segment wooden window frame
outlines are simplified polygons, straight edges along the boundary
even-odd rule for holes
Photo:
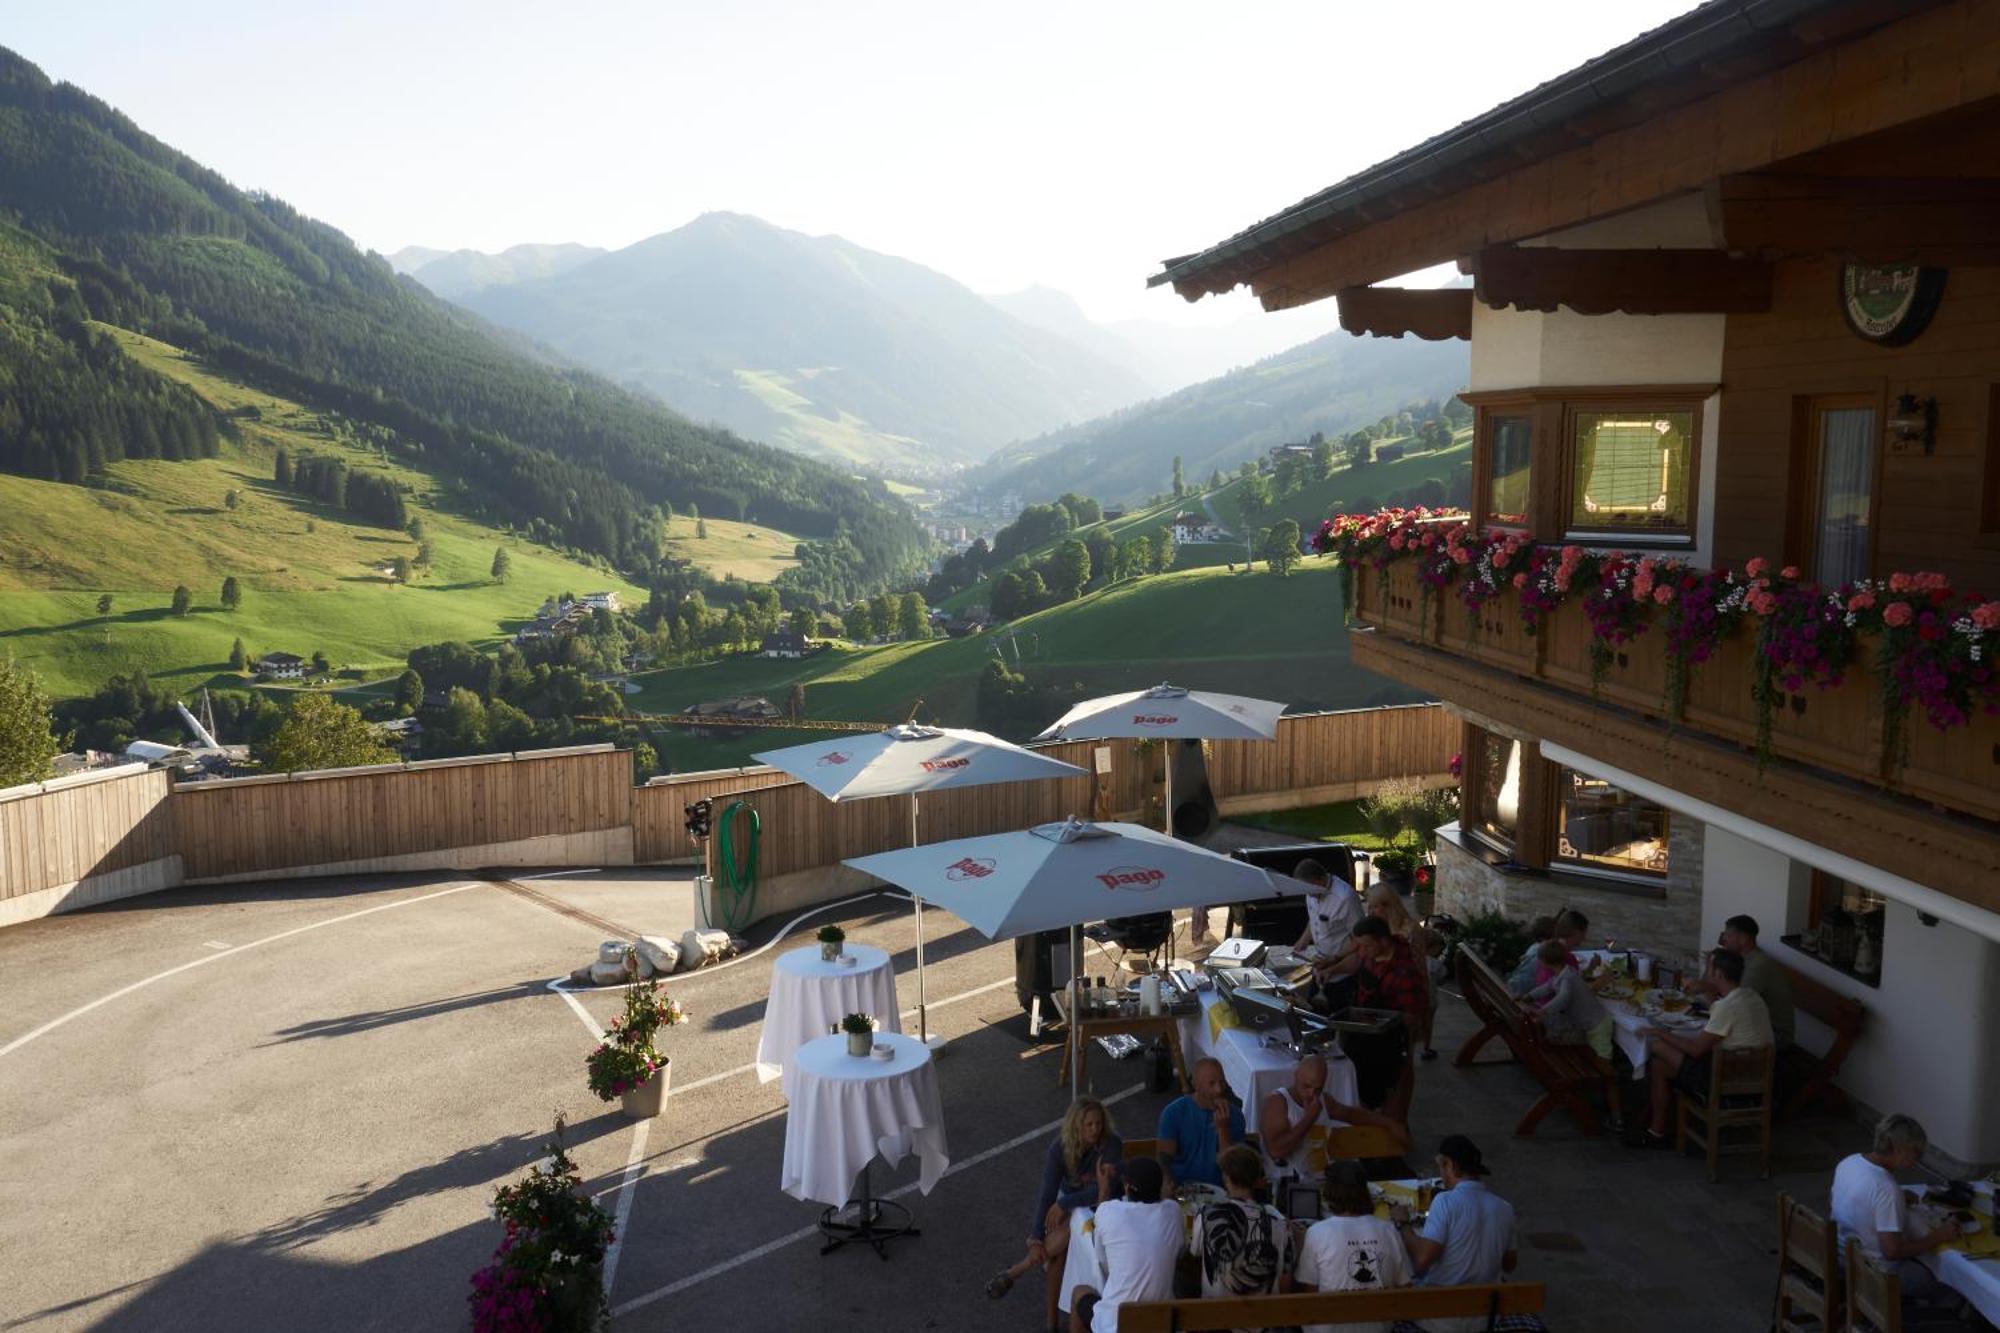
[[[1795,395],[1792,400],[1791,442],[1782,550],[1785,564],[1797,567],[1808,581],[1817,579],[1816,558],[1818,542],[1821,439],[1818,427],[1822,411],[1865,407],[1875,412],[1876,445],[1871,482],[1868,559],[1870,577],[1879,566],[1880,515],[1887,441],[1887,391],[1879,385],[1873,388],[1836,390]],[[1994,386],[1995,399],[2000,399],[2000,386]]]
[[[1529,415],[1532,419],[1529,520],[1525,528],[1536,540],[1625,549],[1691,550],[1698,545],[1701,521],[1702,458],[1707,401],[1720,390],[1718,384],[1660,384],[1656,385],[1544,386],[1460,393],[1460,400],[1475,409],[1473,500],[1475,530],[1485,530],[1486,497],[1492,471],[1490,418],[1494,415]],[[1574,483],[1574,425],[1576,413],[1609,410],[1688,412],[1691,416],[1691,446],[1687,470],[1688,524],[1669,532],[1643,532],[1574,528],[1569,524]]]

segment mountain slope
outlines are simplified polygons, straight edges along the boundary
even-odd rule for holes
[[[684,413],[808,453],[915,475],[975,460],[1007,443],[1144,398],[1147,385],[1129,370],[1006,314],[954,280],[914,263],[876,253],[836,237],[810,237],[740,214],[710,213],[680,228],[588,262],[560,275],[484,289],[463,298],[468,308],[617,379],[648,389]]]
[[[1464,343],[1360,338],[1338,331],[1242,369],[1104,418],[1011,446],[987,461],[972,480],[988,492],[1017,492],[1029,501],[1046,500],[1073,489],[1114,504],[1161,492],[1170,482],[1172,459],[1180,455],[1190,485],[1281,443],[1303,440],[1316,430],[1330,434],[1350,430],[1414,401],[1439,398],[1460,390],[1467,381],[1467,352]]]
[[[200,457],[215,452],[217,422],[188,412],[170,384],[136,366],[90,320],[137,330],[191,351],[213,366],[321,411],[366,424],[384,455],[450,481],[462,509],[644,572],[662,559],[662,506],[698,504],[709,516],[754,520],[817,540],[820,550],[795,576],[834,597],[902,575],[920,559],[924,543],[907,509],[876,486],[681,418],[592,375],[555,370],[359,250],[338,232],[269,197],[245,194],[79,89],[54,83],[12,52],[0,52],[0,191],[20,231],[0,238],[1,291],[13,291],[0,344],[0,471],[74,481],[119,456]]]
[[[601,248],[572,243],[518,245],[492,255],[468,249],[444,252],[409,246],[389,258],[392,267],[415,278],[439,296],[456,301],[489,287],[558,275],[607,253]]]

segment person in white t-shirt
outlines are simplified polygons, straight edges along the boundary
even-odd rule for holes
[[[1375,1217],[1365,1174],[1359,1162],[1337,1159],[1327,1165],[1323,1192],[1330,1215],[1311,1225],[1301,1243],[1294,1286],[1301,1291],[1333,1292],[1387,1289],[1410,1286],[1412,1278],[1408,1256],[1391,1221]],[[1389,1333],[1389,1322],[1371,1322],[1307,1325],[1304,1333]]]
[[[1157,1160],[1136,1157],[1116,1166],[1110,1163],[1099,1164],[1100,1200],[1093,1219],[1092,1237],[1105,1278],[1103,1292],[1080,1286],[1072,1295],[1071,1333],[1116,1333],[1119,1307],[1125,1303],[1171,1299],[1176,1265],[1187,1246],[1187,1230],[1178,1200],[1162,1197],[1164,1173]],[[1125,1185],[1123,1197],[1115,1197],[1120,1171]]]
[[[1927,1145],[1927,1131],[1908,1115],[1889,1114],[1877,1124],[1870,1152],[1850,1155],[1837,1165],[1831,1188],[1831,1217],[1836,1225],[1842,1254],[1851,1237],[1877,1266],[1899,1278],[1904,1301],[1920,1301],[1939,1293],[1937,1279],[1918,1257],[1959,1237],[1958,1223],[1948,1217],[1940,1226],[1927,1230],[1911,1227],[1905,1199],[1894,1173],[1910,1169],[1919,1161]]]
[[[1641,1148],[1671,1148],[1672,1142],[1666,1132],[1675,1087],[1697,1097],[1706,1096],[1713,1053],[1717,1048],[1731,1051],[1772,1047],[1773,1033],[1769,1013],[1761,996],[1742,984],[1745,964],[1740,954],[1719,950],[1711,958],[1706,988],[1719,997],[1711,1005],[1709,1021],[1702,1030],[1689,1036],[1655,1027],[1646,1028],[1651,1105],[1650,1124],[1641,1136],[1628,1140],[1629,1146]]]

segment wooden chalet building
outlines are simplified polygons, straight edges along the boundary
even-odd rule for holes
[[[1717,0],[1194,255],[1171,260],[1155,278],[1192,300],[1247,284],[1270,310],[1331,298],[1354,334],[1469,339],[1475,438],[1474,512],[1451,519],[1347,524],[1326,543],[1351,555],[1354,663],[1438,695],[1464,719],[1462,817],[1441,841],[1438,910],[1496,906],[1521,919],[1569,904],[1589,914],[1593,936],[1681,956],[1708,945],[1730,914],[1754,915],[1767,948],[1813,989],[1859,1000],[1866,1018],[1838,1082],[1864,1105],[1918,1115],[1941,1153],[1965,1162],[2000,1162],[2000,719],[1986,655],[2000,639],[2000,0]],[[1403,290],[1393,279],[1450,260],[1473,278],[1471,289]],[[1832,1035],[1801,1012],[1800,1043],[1822,1049]]]

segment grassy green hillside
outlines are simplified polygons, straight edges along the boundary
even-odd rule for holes
[[[1372,463],[1358,470],[1345,466],[1277,503],[1262,522],[1265,526],[1288,517],[1298,521],[1303,534],[1310,536],[1324,519],[1338,512],[1355,510],[1364,504],[1371,509],[1385,502],[1391,493],[1413,487],[1434,476],[1448,485],[1457,469],[1471,464],[1471,441],[1469,428],[1455,436],[1451,448],[1409,456],[1387,463]],[[1215,494],[1216,509],[1231,525],[1242,526],[1238,497],[1233,486]],[[1398,439],[1384,442],[1414,447],[1414,440]]]
[[[701,520],[708,536],[697,537],[698,524],[695,520],[678,515],[668,523],[666,547],[669,555],[687,559],[718,578],[737,577],[751,583],[771,582],[784,571],[799,565],[794,552],[798,539],[776,529],[754,524],[715,519]]]
[[[189,387],[222,411],[255,407],[258,419],[241,421],[243,438],[216,458],[182,462],[131,460],[107,464],[105,487],[81,487],[0,474],[0,648],[37,672],[53,694],[85,694],[111,674],[142,669],[161,679],[198,685],[225,670],[231,642],[240,636],[250,651],[326,652],[337,665],[389,669],[414,645],[454,638],[492,644],[552,592],[612,589],[641,600],[644,591],[609,572],[443,511],[432,502],[430,478],[379,459],[329,431],[316,412],[214,375],[168,345],[109,327],[129,356]],[[407,534],[348,521],[348,516],[278,488],[270,479],[277,448],[340,455],[409,483],[435,552],[433,568],[403,587],[382,572],[397,555],[414,558],[418,543]],[[243,605],[232,613],[219,607],[220,583],[233,574],[243,587]],[[194,591],[194,613],[178,618],[167,610],[176,583]],[[494,549],[505,545],[512,564],[508,583],[489,578]],[[108,593],[115,603],[108,618],[96,614],[98,597]],[[232,489],[240,499],[233,510],[224,501]]]
[[[1419,696],[1349,667],[1334,565],[1315,558],[1288,578],[1200,569],[1129,582],[1016,621],[1013,645],[1003,645],[999,635],[839,650],[801,661],[746,659],[652,672],[633,678],[644,687],[630,706],[649,712],[674,712],[691,703],[736,694],[761,694],[782,708],[793,684],[805,684],[808,717],[883,722],[904,719],[920,698],[923,718],[957,726],[973,724],[977,676],[994,653],[1003,650],[1011,667],[1018,646],[1021,668],[1101,693],[1144,687],[1165,678],[1179,684],[1284,700],[1304,710],[1409,701]],[[800,742],[825,733],[762,731],[736,738],[698,738],[660,727],[654,742],[669,765],[681,771],[746,763],[751,752]]]

